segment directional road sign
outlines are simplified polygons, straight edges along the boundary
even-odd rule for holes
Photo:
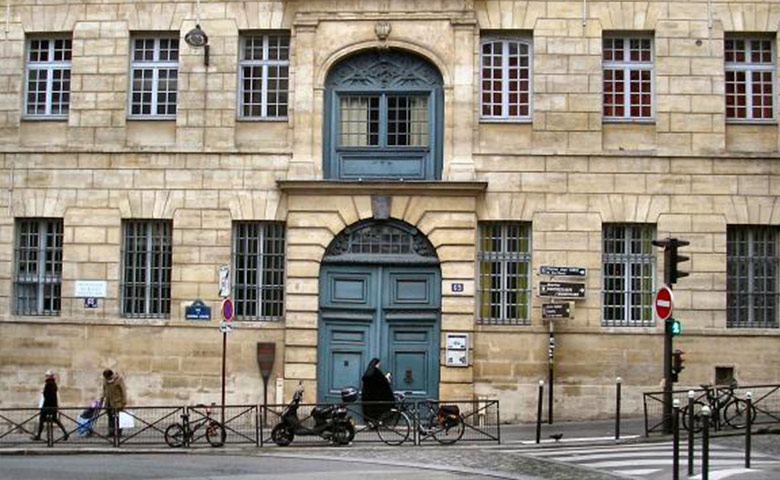
[[[539,282],[540,290],[539,296],[559,298],[569,298],[574,299],[585,298],[585,283],[550,282],[541,281],[543,282]]]

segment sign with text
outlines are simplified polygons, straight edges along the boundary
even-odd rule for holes
[[[546,303],[542,304],[542,319],[571,319],[571,303]]]
[[[188,320],[211,320],[211,308],[203,303],[201,300],[195,300],[192,305],[186,306],[185,317]]]
[[[585,277],[587,273],[587,269],[583,267],[557,266],[540,266],[540,275],[558,276]]]
[[[585,283],[547,282],[543,281],[539,283],[539,295],[547,297],[580,299],[585,297]]]
[[[95,297],[88,297],[84,298],[84,307],[88,309],[94,309],[98,308],[98,299]]]
[[[86,298],[90,297],[99,298],[105,298],[107,295],[107,281],[90,281],[78,280],[74,282],[75,288],[74,297],[81,298]]]
[[[462,283],[452,283],[451,285],[451,289],[453,293],[460,293],[464,292],[464,284]]]

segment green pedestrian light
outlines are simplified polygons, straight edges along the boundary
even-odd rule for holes
[[[671,332],[673,337],[678,336],[682,334],[682,327],[681,323],[677,320],[673,318],[671,318]]]

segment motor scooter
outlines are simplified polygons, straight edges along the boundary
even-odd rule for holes
[[[356,401],[358,397],[358,392],[355,388],[349,387],[341,390],[342,403],[333,405],[317,406],[312,410],[311,415],[315,421],[314,427],[306,427],[298,417],[298,411],[303,395],[304,390],[300,385],[293,396],[292,400],[281,415],[281,421],[272,429],[271,438],[278,446],[288,446],[293,440],[295,436],[317,436],[330,441],[335,445],[346,445],[355,437],[355,428],[353,420],[348,414],[346,404]]]

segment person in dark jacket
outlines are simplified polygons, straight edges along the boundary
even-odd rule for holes
[[[34,440],[41,440],[41,436],[45,422],[53,422],[57,424],[62,431],[64,440],[68,440],[69,435],[58,417],[58,389],[53,372],[47,371],[45,374],[45,382],[42,394],[43,396],[43,403],[41,407],[37,434],[31,438]]]
[[[114,435],[121,436],[121,430],[118,424],[119,413],[123,410],[126,405],[127,401],[125,385],[123,380],[118,374],[107,368],[103,373],[103,405],[106,409],[109,425],[109,437],[113,437]]]
[[[365,372],[362,377],[363,387],[362,391],[363,413],[367,421],[374,423],[386,412],[392,408],[395,400],[390,382],[388,378],[380,369],[380,360],[374,357],[370,362]],[[371,403],[373,402],[386,402],[384,403]]]

